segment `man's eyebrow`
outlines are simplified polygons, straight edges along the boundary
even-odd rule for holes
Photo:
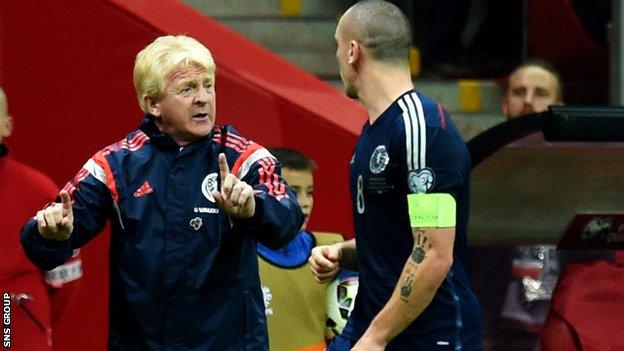
[[[192,80],[188,79],[181,79],[183,80],[179,80],[173,87],[178,89],[187,86],[191,86],[195,84],[196,83]]]

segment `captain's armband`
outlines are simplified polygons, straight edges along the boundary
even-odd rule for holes
[[[456,224],[456,204],[455,200],[450,194],[442,193],[432,193],[430,194],[423,193],[419,194],[410,194],[407,196],[408,202],[408,206],[411,228],[434,227],[442,228],[447,227],[454,227]]]

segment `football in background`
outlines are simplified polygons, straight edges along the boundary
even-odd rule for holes
[[[342,269],[330,284],[327,291],[327,328],[335,335],[341,334],[344,327],[353,309],[358,288],[359,282],[357,272]]]

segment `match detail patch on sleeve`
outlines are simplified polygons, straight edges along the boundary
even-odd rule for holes
[[[456,224],[456,204],[455,200],[450,194],[436,193],[430,194],[410,194],[407,196],[408,202],[408,208],[411,227],[436,227],[440,228],[447,227],[454,227]]]

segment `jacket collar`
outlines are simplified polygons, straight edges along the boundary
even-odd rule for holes
[[[150,142],[154,144],[156,147],[161,148],[167,150],[179,150],[180,146],[167,134],[159,130],[155,122],[155,117],[152,115],[146,114],[139,128],[142,131],[150,138]],[[212,130],[209,135],[203,138],[196,142],[191,143],[189,146],[200,144],[204,144],[208,141],[212,139],[213,133]]]

